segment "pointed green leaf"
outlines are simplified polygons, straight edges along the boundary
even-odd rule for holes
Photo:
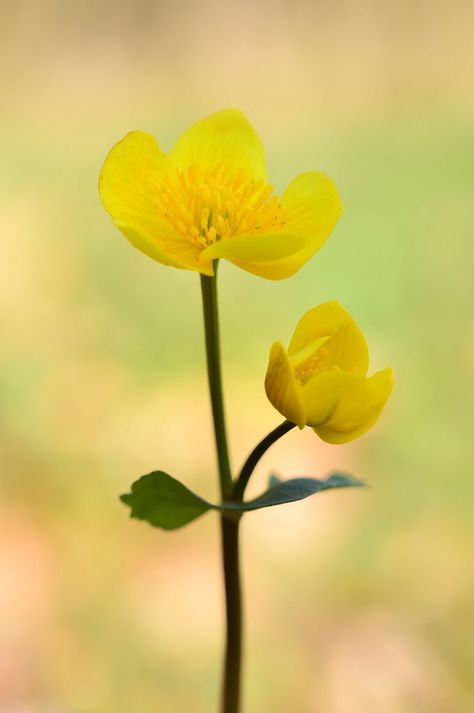
[[[269,489],[274,487],[283,481],[280,478],[274,474],[269,475],[268,487]]]
[[[363,487],[365,483],[348,475],[336,473],[324,480],[304,477],[283,481],[273,474],[270,478],[268,490],[253,500],[245,502],[225,502],[218,505],[211,504],[191,491],[176,479],[161,471],[155,471],[140,478],[132,484],[131,492],[120,496],[121,500],[131,508],[131,517],[146,521],[153,526],[168,530],[176,529],[187,524],[211,509],[229,513],[233,511],[237,517],[245,512],[301,500],[321,491],[345,487]]]
[[[351,476],[344,474],[335,473],[326,479],[322,480],[311,478],[298,478],[285,481],[281,481],[276,476],[272,476],[270,480],[270,488],[260,496],[250,501],[239,503],[223,503],[220,507],[221,510],[230,510],[249,511],[296,501],[304,499],[318,492],[331,489],[347,487],[364,487],[365,483]]]
[[[197,518],[211,508],[211,504],[192,492],[180,482],[162,471],[155,471],[141,477],[131,485],[131,492],[120,496],[121,500],[131,508],[131,517],[146,521],[152,525],[167,530],[177,529]]]

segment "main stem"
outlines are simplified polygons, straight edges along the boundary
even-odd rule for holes
[[[232,494],[232,478],[229,459],[225,421],[223,398],[219,334],[218,308],[217,297],[217,263],[215,263],[215,276],[209,277],[201,274],[201,284],[205,330],[205,335],[208,379],[213,419],[218,464],[221,494],[223,499]]]
[[[221,704],[221,713],[239,713],[240,704],[242,642],[242,602],[240,580],[239,553],[239,519],[221,514],[220,519],[226,607],[226,641]],[[201,283],[204,318],[208,378],[213,418],[221,494],[223,500],[233,498],[233,485],[229,459],[225,423],[221,369],[217,296],[217,263],[215,263],[216,276],[212,277],[201,275]]]
[[[240,709],[241,675],[242,647],[242,602],[240,578],[239,551],[239,519],[233,520],[221,515],[222,552],[224,572],[226,612],[226,645],[223,676],[221,698],[221,713],[239,713]]]

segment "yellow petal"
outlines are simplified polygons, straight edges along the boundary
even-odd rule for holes
[[[182,240],[175,232],[171,225],[159,217],[156,205],[156,197],[165,176],[174,171],[173,167],[167,156],[161,151],[155,138],[145,132],[135,131],[129,133],[113,147],[106,159],[99,178],[99,193],[105,208],[112,218],[115,224],[133,245],[152,258],[164,264],[198,270],[207,274],[213,274],[208,265],[198,265],[200,250],[190,242]]]
[[[214,171],[218,168],[225,168],[227,175],[237,174],[241,170],[247,178],[266,179],[266,171],[264,149],[261,141],[254,129],[241,112],[235,109],[228,109],[216,113],[205,119],[198,122],[185,131],[172,150],[170,156],[175,166],[180,170],[185,171],[194,164],[204,171]]]
[[[324,424],[329,420],[337,405],[344,387],[344,373],[339,371],[328,371],[316,375],[307,382],[301,388],[301,396],[306,416],[306,424],[313,427]]]
[[[286,231],[275,231],[270,233],[254,235],[245,235],[218,241],[206,248],[201,255],[203,259],[216,259],[223,258],[233,261],[237,261],[245,266],[245,261],[252,262],[273,259],[280,259],[288,256],[299,249],[306,242],[302,236],[290,236]]]
[[[373,425],[380,415],[393,387],[393,370],[385,369],[368,378],[356,375],[344,374],[342,378],[344,382],[340,388],[340,394],[338,402],[332,414],[326,422],[314,428],[315,432],[325,441],[335,444],[348,442],[362,435]]]
[[[306,419],[300,396],[300,389],[297,384],[286,351],[281,343],[275,342],[271,347],[267,372],[265,382],[265,389],[268,397],[273,406],[286,418],[297,425],[301,429],[306,425]]]
[[[143,253],[160,263],[178,268],[197,271],[208,276],[214,275],[212,263],[203,263],[199,261],[200,255],[199,250],[191,243],[182,240],[170,229],[165,224],[158,234],[155,223],[147,225],[145,221],[141,222],[139,228],[135,228],[119,220],[113,220],[114,224],[122,232],[132,245]]]
[[[342,214],[343,208],[337,189],[331,178],[321,172],[307,172],[296,177],[287,188],[282,197],[282,204],[288,229],[297,234],[301,234],[308,238],[315,252],[325,242]]]
[[[333,300],[318,306],[308,311],[298,322],[288,348],[288,353],[291,357],[306,348],[312,343],[326,336],[334,337],[324,344],[328,354],[321,361],[320,367],[322,370],[330,368],[335,365],[342,370],[366,376],[368,368],[368,351],[365,337],[351,316],[337,301]]]
[[[270,262],[266,261],[261,262],[251,261],[242,262],[236,259],[231,260],[235,265],[248,272],[270,280],[281,280],[289,278],[293,275],[311,258],[314,253],[313,247],[307,247],[300,250],[285,257]]]
[[[259,276],[274,280],[285,279],[297,272],[302,266],[321,246],[329,236],[342,212],[342,205],[336,188],[332,180],[322,173],[313,172],[300,175],[288,187],[282,197],[283,212],[286,225],[281,229],[258,235],[245,235],[221,241],[207,249],[205,253],[207,257],[228,259],[245,270]]]

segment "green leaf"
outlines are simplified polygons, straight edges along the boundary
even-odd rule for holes
[[[211,509],[229,513],[234,512],[237,517],[245,512],[301,500],[321,491],[345,487],[363,487],[365,483],[348,475],[336,473],[324,480],[309,478],[299,478],[283,481],[273,474],[269,480],[269,489],[257,498],[246,502],[226,502],[216,505],[210,503],[194,493],[177,480],[162,471],[155,471],[140,478],[132,484],[131,492],[120,496],[121,501],[131,508],[131,517],[146,521],[153,526],[168,530],[176,529],[189,523]]]
[[[131,508],[131,517],[146,521],[152,525],[167,530],[172,530],[183,526],[197,518],[213,507],[212,505],[192,492],[180,482],[162,471],[155,471],[143,476],[132,484],[131,492],[120,496],[121,501]]]
[[[279,483],[283,482],[279,477],[272,473],[269,477],[268,488],[272,488],[279,484]]]
[[[311,478],[298,478],[285,481],[281,481],[275,476],[271,476],[269,482],[270,488],[260,496],[250,501],[239,503],[223,503],[220,507],[221,510],[230,510],[249,511],[296,501],[304,499],[316,493],[326,490],[347,487],[365,487],[363,482],[351,476],[344,474],[335,473],[326,479],[322,480]]]

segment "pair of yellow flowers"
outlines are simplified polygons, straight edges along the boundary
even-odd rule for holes
[[[140,131],[131,132],[112,148],[101,171],[99,183],[100,198],[114,223],[134,246],[158,262],[212,276],[214,260],[227,259],[245,270],[268,279],[284,279],[294,274],[325,242],[342,213],[342,205],[334,181],[320,172],[308,172],[294,179],[280,198],[273,194],[273,187],[268,184],[263,145],[252,126],[239,111],[229,108],[195,124],[183,134],[169,154],[165,154],[151,135]],[[268,398],[278,411],[299,427],[310,425],[322,439],[331,443],[344,443],[362,435],[378,418],[392,390],[394,373],[389,368],[368,377],[368,351],[364,336],[349,314],[334,300],[308,311],[298,323],[287,351],[279,341],[272,345],[265,383]]]

